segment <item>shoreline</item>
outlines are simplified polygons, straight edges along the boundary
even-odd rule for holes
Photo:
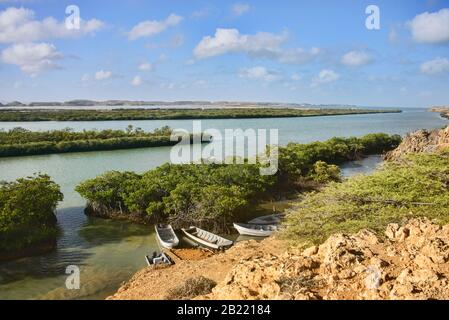
[[[0,252],[0,262],[8,262],[25,258],[38,256],[50,253],[57,249],[57,237],[46,240],[39,243],[33,244],[25,248],[13,251],[7,252]]]
[[[268,253],[275,255],[281,254],[285,249],[284,243],[272,237],[259,241],[252,240],[240,242],[235,245],[227,251],[210,256],[200,260],[184,260],[178,261],[174,266],[157,268],[147,267],[142,269],[120,287],[115,294],[110,296],[105,300],[166,300],[170,290],[172,290],[187,280],[195,277],[202,276],[212,280],[217,283],[222,282],[238,261],[251,259],[255,256],[261,256]]]
[[[97,110],[75,109],[48,109],[25,110],[0,109],[0,122],[39,122],[56,121],[63,122],[70,121],[74,122],[79,121],[133,121],[156,120],[203,120],[248,119],[285,118],[317,117],[326,116],[361,115],[400,113],[404,112],[399,109],[306,109],[282,108],[227,108],[219,109],[117,109]]]

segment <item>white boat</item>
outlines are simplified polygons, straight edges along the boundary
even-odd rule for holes
[[[248,224],[267,225],[275,225],[280,224],[282,220],[285,216],[284,214],[271,214],[273,215],[262,216],[249,221],[248,220]]]
[[[173,229],[170,225],[157,224],[155,227],[156,233],[157,238],[162,247],[167,249],[171,249],[178,246],[179,244],[179,240],[175,233]]]
[[[191,227],[187,229],[182,229],[187,238],[192,240],[200,245],[211,249],[218,250],[227,248],[233,245],[233,241],[227,239],[207,231],[201,229],[196,227]]]
[[[234,224],[234,228],[238,231],[240,235],[245,235],[259,237],[266,237],[271,236],[274,232],[278,230],[278,226],[274,225],[249,224],[235,223]]]
[[[167,254],[163,253],[159,254],[159,256],[155,251],[152,256],[147,255],[145,258],[148,265],[148,266],[159,265],[171,265],[175,263],[173,261]]]

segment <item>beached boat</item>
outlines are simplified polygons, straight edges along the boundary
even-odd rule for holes
[[[271,214],[273,215],[262,216],[249,221],[248,224],[268,225],[275,225],[280,224],[282,220],[285,216],[284,214]]]
[[[201,229],[196,227],[191,227],[187,229],[181,229],[186,236],[186,237],[192,240],[200,245],[211,249],[218,250],[227,248],[233,245],[233,241],[227,239],[207,231]]]
[[[156,233],[157,238],[162,247],[167,249],[171,249],[178,246],[179,244],[179,240],[175,233],[173,229],[170,225],[157,224],[155,227]]]
[[[155,252],[154,251],[152,256],[146,255],[148,256],[145,256],[146,261],[149,266],[156,265],[170,265],[174,264],[173,260],[167,254],[163,253],[159,254],[159,255]]]
[[[278,227],[275,225],[270,225],[250,224],[234,223],[234,228],[238,231],[240,235],[245,235],[259,237],[266,237],[271,236],[274,232],[278,230]]]

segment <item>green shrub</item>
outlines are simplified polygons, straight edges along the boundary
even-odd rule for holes
[[[58,185],[51,181],[47,175],[38,175],[38,176],[19,179],[15,182],[3,183],[0,186],[0,251],[9,251],[24,248],[28,246],[48,239],[55,236],[57,231],[55,211],[57,203],[63,199],[63,196],[59,189]]]
[[[176,141],[169,141],[172,131],[169,127],[165,127],[158,129],[151,133],[144,132],[142,129],[129,126],[125,131],[119,130],[105,130],[101,131],[91,130],[85,130],[81,132],[74,132],[70,129],[50,131],[36,132],[29,131],[22,128],[17,128],[7,131],[0,131],[0,157],[5,157],[35,155],[59,153],[95,151],[139,148],[165,146],[170,146],[176,144]]]
[[[13,121],[17,122],[30,121],[100,121],[123,120],[156,120],[179,119],[224,119],[247,118],[299,117],[325,116],[359,114],[396,113],[402,111],[398,110],[347,109],[308,109],[286,108],[235,108],[195,109],[124,109],[102,110],[8,110],[0,111],[0,121]]]
[[[335,165],[330,165],[323,161],[318,161],[314,164],[313,168],[307,177],[318,183],[325,184],[331,182],[341,182],[341,171],[339,167]]]
[[[372,175],[354,177],[342,183],[331,183],[321,191],[306,196],[304,200],[298,204],[298,208],[288,215],[283,233],[283,237],[296,243],[305,245],[321,243],[334,233],[355,233],[362,229],[367,228],[382,234],[386,226],[390,223],[400,223],[412,217],[426,217],[440,224],[449,223],[449,153],[440,154],[422,154],[410,155],[404,161],[387,163],[379,170]]]

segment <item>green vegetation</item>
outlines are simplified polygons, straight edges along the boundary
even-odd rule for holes
[[[364,228],[368,228],[381,234],[389,223],[400,223],[412,217],[426,217],[444,225],[449,222],[449,152],[437,154],[420,154],[410,155],[400,162],[388,162],[378,171],[372,175],[355,177],[342,183],[332,183],[319,192],[308,195],[288,217],[283,234],[285,238],[302,245],[319,244],[326,240],[330,235],[337,233],[355,233]]]
[[[326,174],[335,177],[337,173],[334,167],[325,167],[321,164],[316,164],[317,161],[322,161],[328,164],[339,164],[346,161],[356,160],[366,155],[379,154],[395,149],[401,143],[401,137],[397,135],[392,136],[385,134],[369,134],[360,138],[333,138],[324,142],[317,142],[306,144],[291,144],[279,150],[279,173],[282,177],[282,180],[293,181],[297,181],[309,175],[321,179],[322,171],[327,170]]]
[[[167,127],[157,129],[151,133],[144,132],[139,128],[134,129],[131,125],[126,131],[116,130],[110,130],[96,131],[92,130],[79,132],[74,132],[70,129],[40,132],[33,132],[20,128],[16,128],[9,131],[0,131],[0,157],[23,156],[59,153],[80,152],[125,149],[165,146],[170,146],[176,144],[177,142],[170,141],[171,129]]]
[[[4,182],[0,184],[0,259],[3,254],[7,254],[14,251],[26,249],[30,246],[54,239],[57,233],[56,222],[56,217],[54,213],[57,203],[63,199],[63,196],[59,189],[58,185],[51,181],[47,175],[38,175],[38,176],[19,179],[17,181],[8,183]]]
[[[293,117],[328,116],[339,115],[362,114],[391,113],[397,113],[402,111],[396,110],[379,110],[357,109],[303,109],[281,108],[229,108],[227,109],[125,109],[103,110],[8,110],[0,111],[0,121],[9,122],[48,121],[98,121],[121,120],[157,120],[180,119],[223,119],[246,118],[260,118]]]
[[[191,278],[187,280],[182,284],[174,288],[169,290],[166,299],[169,300],[190,300],[196,297],[209,294],[211,293],[213,289],[217,284],[216,282],[210,279],[201,276],[195,278]]]
[[[110,172],[94,179],[89,180],[77,186],[76,191],[89,201],[94,214],[106,217],[110,214],[118,213],[123,216],[140,216],[142,221],[151,222],[169,220],[176,226],[186,226],[194,222],[199,226],[207,226],[212,229],[219,230],[226,230],[226,226],[230,219],[247,208],[251,200],[263,195],[274,182],[274,177],[260,176],[257,165],[174,165],[166,164],[142,175],[128,172]]]
[[[340,182],[342,178],[341,175],[341,171],[339,167],[335,165],[330,165],[323,161],[319,161],[314,164],[313,168],[309,174],[308,177],[314,181],[319,183],[324,184],[334,181],[335,182]]]
[[[335,138],[325,142],[318,142],[304,145],[300,144],[292,144],[279,150],[279,172],[273,176],[262,176],[259,172],[260,164],[226,165],[211,164],[189,165],[164,165],[141,175],[129,172],[110,172],[82,183],[75,188],[89,203],[87,212],[99,216],[125,218],[143,222],[168,221],[176,227],[188,226],[193,224],[222,232],[228,231],[229,224],[262,200],[284,195],[292,190],[301,188],[301,182],[316,179],[318,183],[339,179],[339,170],[331,165],[366,155],[394,149],[400,142],[400,137],[381,134],[374,134],[359,138],[351,138],[347,139]]]

